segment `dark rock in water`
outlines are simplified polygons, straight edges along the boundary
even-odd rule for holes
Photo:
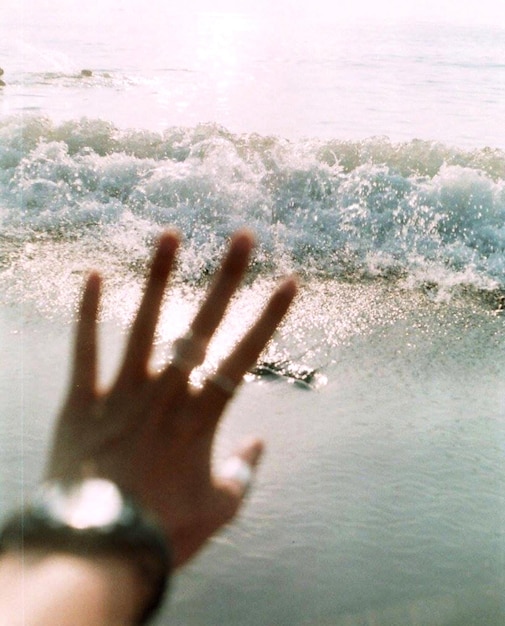
[[[2,80],[0,78],[0,87],[2,87],[6,86],[6,83]]]
[[[308,388],[313,388],[317,382],[318,370],[304,365],[292,362],[288,360],[280,360],[276,361],[259,361],[249,372],[258,378],[283,378],[292,383]]]
[[[81,69],[81,76],[84,77],[92,77],[93,73],[92,70],[87,69],[83,69],[82,71]]]
[[[503,295],[498,298],[497,307],[495,310],[495,314],[500,315],[501,315],[505,313],[505,296]]]
[[[0,75],[1,77],[4,73],[4,70],[0,67]]]
[[[501,315],[505,313],[505,289],[501,287],[488,291],[482,291],[478,292],[478,297],[480,301],[486,308],[490,309],[493,314]]]

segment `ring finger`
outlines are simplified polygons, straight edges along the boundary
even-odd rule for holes
[[[253,243],[253,236],[246,230],[236,232],[230,244],[229,250],[223,261],[221,268],[204,301],[185,335],[174,342],[174,356],[160,377],[160,385],[168,390],[172,387],[174,381],[186,380],[191,371],[203,362],[208,344],[222,319],[233,295],[236,291],[246,270]]]

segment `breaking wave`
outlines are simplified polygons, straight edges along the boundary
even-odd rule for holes
[[[371,278],[399,278],[408,286],[433,285],[449,290],[462,286],[482,290],[505,289],[505,152],[488,148],[466,151],[437,143],[417,140],[395,145],[383,136],[362,141],[312,140],[287,141],[274,136],[236,135],[217,125],[169,128],[163,134],[139,130],[120,130],[105,121],[84,119],[55,124],[43,117],[5,119],[0,124],[0,216],[3,234],[0,259],[4,272],[41,242],[63,245],[69,258],[82,253],[118,267],[144,263],[151,242],[163,227],[172,226],[180,230],[187,243],[181,261],[181,280],[194,281],[211,271],[231,232],[245,223],[255,231],[258,241],[254,266],[257,273],[270,275],[293,270],[307,277],[359,280]]]

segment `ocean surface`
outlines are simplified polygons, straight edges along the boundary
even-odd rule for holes
[[[210,349],[209,362],[193,377],[196,385],[239,337],[280,275],[297,272],[303,288],[292,312],[263,357],[316,371],[308,386],[287,378],[248,378],[226,417],[217,443],[216,460],[224,457],[245,434],[256,433],[267,439],[268,451],[255,488],[238,522],[218,537],[174,581],[170,598],[156,623],[191,626],[322,626],[337,625],[498,626],[505,623],[505,311],[505,81],[505,30],[498,25],[421,21],[342,20],[336,13],[282,11],[264,6],[224,11],[157,6],[141,12],[139,3],[107,0],[83,10],[77,2],[19,3],[8,1],[0,26],[0,60],[5,86],[0,89],[0,509],[3,514],[21,501],[40,477],[55,414],[64,393],[75,309],[83,277],[90,267],[100,268],[106,279],[101,328],[103,379],[110,379],[120,357],[125,332],[139,299],[152,244],[163,227],[177,227],[185,242],[160,324],[154,366],[160,365],[197,304],[232,231],[246,223],[257,235],[250,275]]]

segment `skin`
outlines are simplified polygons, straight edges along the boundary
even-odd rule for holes
[[[245,486],[238,481],[217,476],[211,468],[212,447],[219,421],[231,395],[208,379],[201,389],[194,389],[187,383],[191,369],[185,363],[169,364],[159,373],[151,372],[149,366],[156,326],[164,293],[180,242],[176,233],[168,232],[161,236],[153,258],[143,297],[128,340],[124,358],[115,381],[108,390],[100,389],[97,378],[97,324],[101,279],[97,273],[90,274],[85,285],[80,307],[70,388],[58,421],[46,473],[47,478],[69,479],[96,476],[110,478],[157,516],[171,546],[176,568],[182,565],[219,529],[234,518],[244,498]],[[131,560],[120,555],[96,557],[26,547],[4,553],[0,558],[0,614],[6,623],[16,626],[52,626],[56,614],[60,626],[123,626],[136,624],[153,593]],[[254,240],[248,231],[240,231],[233,236],[222,266],[190,327],[199,352],[206,348],[245,272]],[[296,282],[290,278],[281,283],[254,324],[219,366],[216,373],[239,385],[244,374],[254,363],[287,311],[296,293]],[[256,438],[241,443],[236,453],[254,469],[260,458],[264,444]]]
[[[186,563],[217,530],[234,518],[244,498],[244,484],[214,475],[211,464],[212,450],[218,424],[231,396],[208,379],[200,389],[193,389],[187,380],[190,372],[169,363],[161,372],[153,373],[149,367],[157,321],[167,282],[173,268],[179,241],[177,234],[167,231],[161,236],[153,258],[143,297],[128,339],[124,358],[115,381],[109,389],[100,389],[97,378],[97,318],[99,306],[101,279],[97,273],[90,274],[84,288],[77,326],[72,376],[68,395],[58,421],[47,470],[48,478],[68,478],[94,475],[111,479],[157,515],[171,545],[176,568]],[[245,273],[254,240],[248,231],[242,230],[234,234],[220,269],[190,327],[194,335],[203,346],[207,345],[218,326]],[[233,350],[219,365],[217,372],[238,385],[246,372],[255,362],[286,313],[296,293],[296,281],[289,277],[276,288],[263,311]],[[250,439],[239,446],[236,453],[254,468],[260,459],[264,444],[258,439]]]
[[[145,606],[150,596],[138,574],[128,561],[118,558],[91,558],[47,551],[25,550],[21,553],[14,552],[3,555],[0,561],[0,609],[1,623],[11,626],[54,626],[56,616],[58,626],[126,626],[138,624],[137,616],[141,614],[141,607]]]

